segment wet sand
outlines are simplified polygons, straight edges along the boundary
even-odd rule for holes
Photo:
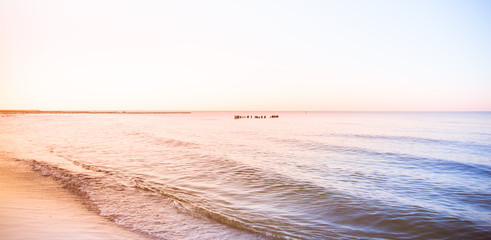
[[[149,239],[145,237],[118,226],[109,220],[98,215],[93,211],[78,197],[67,189],[63,188],[61,184],[48,177],[44,177],[38,172],[33,171],[27,163],[6,160],[0,156],[0,238],[6,240],[68,239]]]

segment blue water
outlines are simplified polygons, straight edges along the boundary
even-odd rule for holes
[[[63,181],[75,183],[98,206],[100,215],[109,216],[118,224],[164,239],[254,239],[267,238],[292,239],[491,239],[491,113],[456,113],[452,112],[430,113],[296,112],[194,112],[180,115],[144,114],[107,114],[103,115],[79,114],[37,114],[16,115],[0,118],[0,141],[3,153],[14,159],[33,159],[37,169],[55,177],[63,170]],[[247,115],[280,115],[279,119],[234,119],[234,114]]]

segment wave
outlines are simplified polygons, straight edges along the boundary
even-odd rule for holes
[[[101,167],[74,161],[74,165],[97,174],[70,171],[45,162],[19,159],[30,163],[35,171],[40,171],[42,175],[53,177],[82,198],[87,200],[88,205],[100,215],[109,219],[122,226],[137,232],[161,239],[181,239],[200,235],[204,239],[263,239],[270,238],[281,239],[304,238],[336,238],[346,236],[356,236],[358,230],[360,237],[371,236],[375,238],[399,237],[403,238],[408,235],[386,235],[403,226],[409,227],[403,232],[414,237],[431,238],[431,232],[424,232],[431,228],[437,229],[443,226],[452,226],[456,229],[462,229],[462,237],[471,236],[481,237],[488,232],[486,227],[468,228],[476,224],[471,222],[466,223],[458,218],[441,219],[440,222],[435,221],[436,212],[414,207],[395,208],[389,203],[357,197],[346,192],[336,192],[308,182],[301,182],[289,178],[264,173],[257,169],[237,165],[229,174],[247,177],[247,179],[260,179],[270,188],[261,190],[272,194],[269,199],[280,198],[284,203],[293,204],[293,196],[300,201],[311,201],[310,205],[288,206],[293,214],[310,214],[312,222],[308,223],[333,231],[329,235],[325,232],[317,233],[320,235],[302,236],[298,225],[280,225],[283,229],[261,226],[207,207],[198,205],[186,198],[173,193],[185,190],[168,186],[139,177],[130,177],[130,182],[122,182],[119,178],[126,178],[118,173]],[[416,227],[426,225],[428,227]]]
[[[31,166],[32,170],[39,172],[42,176],[49,177],[61,183],[63,187],[69,190],[81,199],[84,204],[89,210],[94,211],[98,214],[100,213],[98,206],[92,201],[88,192],[83,189],[84,185],[86,185],[86,181],[92,178],[89,175],[81,173],[75,174],[70,171],[63,168],[58,167],[48,163],[31,159],[25,159],[13,158],[14,161],[26,163]]]
[[[361,155],[374,157],[378,160],[394,160],[390,163],[396,163],[407,167],[424,166],[435,168],[442,171],[446,171],[464,173],[466,172],[473,175],[477,174],[485,176],[491,176],[491,166],[479,163],[463,162],[459,162],[447,159],[432,158],[403,153],[378,151],[366,148],[351,146],[345,146],[329,144],[313,141],[307,141],[295,139],[273,139],[278,142],[289,144],[289,148],[297,148],[311,150],[318,150],[327,151],[345,154]],[[487,145],[473,145],[475,146],[479,146],[483,148],[488,148]],[[378,136],[371,136],[368,138],[378,138]]]
[[[68,189],[80,198],[89,209],[123,227],[142,234],[161,239],[173,239],[192,238],[199,235],[204,239],[259,239],[276,238],[283,239],[281,236],[258,229],[234,219],[195,205],[185,199],[177,197],[154,186],[137,177],[133,177],[133,185],[122,182],[115,178],[119,174],[94,166],[74,161],[75,165],[100,175],[95,175],[88,173],[76,172],[59,167],[46,162],[29,159],[15,159],[29,164],[34,171],[38,171],[44,176],[50,177],[62,184],[64,188]]]
[[[269,238],[280,239],[288,239],[288,236],[282,234],[269,231],[253,226],[233,217],[225,215],[220,213],[192,203],[191,202],[170,193],[162,188],[156,187],[157,183],[151,183],[147,182],[140,178],[134,178],[135,186],[137,188],[146,191],[157,193],[165,197],[173,200],[173,205],[181,212],[200,218],[204,217],[226,225],[235,228],[245,230],[259,234],[265,236]]]
[[[100,167],[95,166],[79,162],[80,161],[73,160],[71,161],[74,165],[79,166],[87,170],[90,170],[96,172],[102,172],[111,175],[113,174],[113,172],[108,170],[105,170]]]
[[[332,136],[336,136],[350,138],[378,139],[382,140],[397,141],[413,143],[426,144],[433,144],[463,148],[470,149],[475,151],[487,153],[491,153],[491,145],[470,142],[451,140],[438,139],[418,137],[406,136],[400,136],[380,135],[358,134],[329,134]]]
[[[176,147],[195,148],[193,149],[199,148],[199,144],[194,142],[187,141],[175,139],[160,137],[154,136],[156,135],[140,132],[130,132],[126,134],[129,136],[135,136],[141,138],[142,140],[150,142],[157,145],[162,145],[170,147]]]

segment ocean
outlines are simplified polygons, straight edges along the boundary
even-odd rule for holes
[[[189,114],[13,114],[0,117],[0,155],[13,161],[26,161],[37,171],[56,179],[92,204],[99,215],[110,219],[120,226],[160,239],[491,239],[491,112],[193,112]],[[259,115],[268,117],[234,119],[234,115]],[[274,114],[280,118],[268,118]]]

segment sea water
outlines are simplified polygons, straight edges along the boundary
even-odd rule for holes
[[[124,227],[162,239],[457,239],[491,239],[491,112],[378,112],[193,112],[189,114],[32,114],[4,115],[0,120],[0,149],[2,156],[31,163],[35,169],[60,181],[94,203],[98,213]],[[248,118],[234,119],[234,115],[251,116],[256,115],[267,116],[279,114],[279,118]]]

